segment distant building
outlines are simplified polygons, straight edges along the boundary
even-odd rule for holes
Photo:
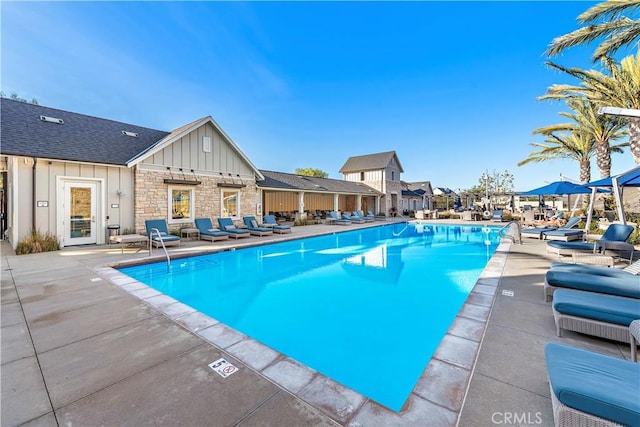
[[[401,202],[403,188],[401,180],[401,175],[404,171],[400,163],[395,151],[386,152],[350,157],[341,168],[339,172],[343,174],[343,180],[365,184],[382,193],[379,206],[371,206],[365,205],[362,210],[370,210],[387,215],[393,210],[398,211],[402,209]]]

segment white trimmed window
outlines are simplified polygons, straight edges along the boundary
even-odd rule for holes
[[[221,217],[240,217],[240,192],[236,190],[223,189],[221,193],[221,209],[222,207]]]
[[[194,201],[195,194],[193,188],[175,187],[169,187],[168,191],[169,201],[169,214],[168,212],[169,223],[193,222],[194,214]]]

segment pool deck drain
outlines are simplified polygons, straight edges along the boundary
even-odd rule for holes
[[[557,339],[549,304],[542,301],[543,275],[550,263],[542,242],[534,241],[521,245],[501,244],[400,413],[390,411],[349,389],[202,314],[106,266],[127,260],[144,260],[144,254],[120,253],[119,248],[69,248],[58,252],[17,257],[3,247],[2,282],[2,425],[16,425],[29,422],[33,425],[146,425],[213,425],[279,425],[351,425],[480,425],[503,424],[508,412],[539,414],[545,425],[553,422],[541,347],[548,341],[560,341],[629,359],[629,347],[571,334]],[[207,366],[222,357],[237,367],[239,371],[224,379]],[[189,242],[172,252],[172,256],[197,250],[220,250],[220,245]],[[296,228],[297,235],[345,231],[323,225]],[[515,296],[504,298],[499,289],[514,290]],[[96,274],[106,280],[95,282]]]

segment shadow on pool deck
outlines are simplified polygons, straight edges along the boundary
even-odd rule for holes
[[[544,242],[526,238],[522,245],[513,244],[499,254],[505,263],[492,267],[501,271],[502,278],[488,279],[477,294],[471,296],[443,343],[449,350],[439,349],[401,414],[391,413],[378,405],[181,304],[167,304],[165,296],[153,294],[131,282],[120,282],[109,266],[130,260],[148,260],[148,252],[104,246],[74,247],[51,253],[15,256],[6,242],[2,242],[1,307],[1,349],[2,425],[127,425],[256,426],[404,425],[411,426],[456,425],[466,426],[504,424],[516,414],[536,424],[553,425],[543,352],[545,342],[557,341],[629,359],[629,347],[568,332],[557,339],[550,304],[543,301],[543,276],[553,258],[545,253]],[[353,227],[319,225],[295,228],[292,234],[222,243],[184,240],[183,246],[171,250],[172,257],[190,253],[349,230]],[[207,366],[223,356],[241,369],[224,379]],[[503,295],[502,290],[513,290],[513,296]],[[153,256],[163,256],[156,249]],[[456,222],[439,220],[439,224]]]

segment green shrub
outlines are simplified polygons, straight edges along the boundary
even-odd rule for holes
[[[60,245],[56,236],[49,232],[45,233],[38,231],[34,231],[33,233],[19,241],[16,250],[16,254],[18,255],[43,252],[56,251],[60,249]]]

